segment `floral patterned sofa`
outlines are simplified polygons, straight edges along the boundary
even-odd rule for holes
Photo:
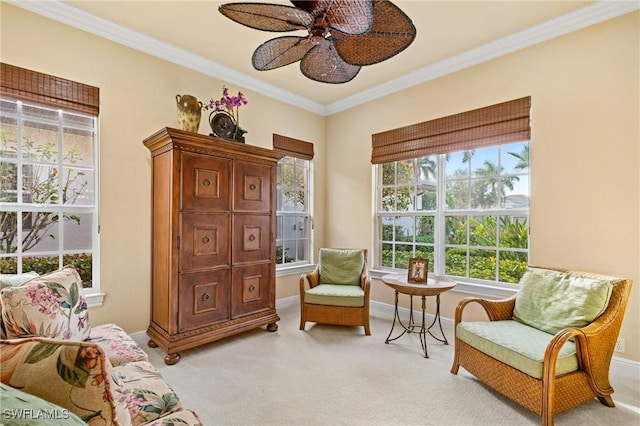
[[[86,303],[82,295],[80,277],[73,267],[68,266],[43,276],[9,278],[12,282],[0,291],[0,304],[2,311],[3,338],[0,342],[0,380],[4,386],[0,424],[41,424],[22,417],[30,417],[45,413],[51,414],[51,410],[39,412],[33,410],[33,401],[25,402],[25,407],[7,406],[29,400],[23,395],[19,394],[5,400],[6,390],[11,389],[39,398],[56,407],[63,413],[56,421],[61,425],[71,420],[77,420],[94,425],[202,425],[196,413],[183,407],[179,398],[148,359],[147,355],[123,329],[113,323],[93,327],[89,325]],[[30,280],[19,283],[21,278]]]

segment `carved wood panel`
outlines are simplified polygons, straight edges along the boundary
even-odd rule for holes
[[[225,210],[230,210],[230,176],[231,164],[230,160],[221,158],[189,153],[182,153],[182,165],[181,169],[182,177],[182,194],[181,199],[182,203],[181,210],[204,210],[208,209]]]
[[[255,264],[241,267],[234,267],[232,270],[232,309],[231,313],[232,317],[240,316],[270,307],[271,284],[270,269],[271,264]]]
[[[251,262],[270,259],[271,246],[271,232],[270,230],[271,216],[267,215],[241,214],[235,214],[233,220],[232,263],[238,263]]]
[[[236,211],[269,211],[271,207],[271,176],[272,168],[264,165],[237,160],[234,164],[234,200],[233,209]]]
[[[190,271],[200,269],[209,268],[214,265],[230,265],[230,255],[229,239],[230,231],[230,215],[226,213],[181,213],[180,266],[183,271]]]
[[[179,331],[183,332],[212,322],[224,320],[229,318],[230,274],[229,268],[210,271],[200,272],[181,275],[179,289]]]

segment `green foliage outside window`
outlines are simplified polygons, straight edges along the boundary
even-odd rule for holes
[[[277,211],[276,264],[280,265],[308,261],[307,255],[309,251],[310,238],[309,231],[310,217],[308,205],[309,191],[308,185],[310,165],[309,161],[290,156],[286,156],[278,162],[277,177]]]
[[[487,253],[478,252],[473,253],[470,257],[470,267],[469,276],[473,278],[491,280],[495,280],[495,274],[497,261],[494,250],[493,257]],[[517,253],[519,259],[500,258],[499,282],[518,283],[520,279],[525,272],[527,266],[526,253]],[[446,274],[450,275],[463,277],[467,276],[467,256],[465,248],[447,250],[445,256]],[[409,259],[413,257],[419,257],[429,259],[429,270],[433,272],[434,252],[421,249],[417,249],[414,255],[413,251],[403,250],[395,250],[396,259],[395,267],[399,269],[408,269]],[[391,267],[394,252],[390,247],[382,250],[382,266]]]
[[[91,253],[58,253],[37,244],[47,240],[58,240],[64,225],[69,232],[72,226],[80,226],[81,220],[85,226],[91,222],[91,214],[77,214],[66,209],[66,206],[85,206],[93,201],[92,172],[94,130],[95,122],[94,118],[23,103],[21,109],[16,101],[2,99],[3,120],[0,136],[0,202],[11,206],[12,210],[0,208],[0,252],[5,256],[0,259],[0,273],[11,274],[34,271],[41,275],[58,269],[62,258],[62,265],[73,265],[79,273],[85,288],[92,288],[92,267],[93,257]],[[74,241],[70,238],[67,245],[73,246]],[[18,258],[22,269],[18,271]],[[18,140],[18,129],[21,136]]]
[[[63,265],[73,265],[79,273],[85,288],[91,287],[92,279],[92,255],[88,254],[68,254],[63,256]],[[58,256],[39,257],[22,257],[22,268],[23,272],[29,272],[34,271],[41,275],[57,270],[59,267],[59,260]],[[0,273],[5,274],[17,274],[17,262],[15,258],[0,258]]]
[[[23,167],[23,197],[26,202],[37,204],[73,204],[82,193],[87,185],[84,172],[67,169],[62,188],[59,192],[58,161],[57,144],[50,142],[38,144],[26,135],[23,140],[23,156],[31,158],[48,166],[35,164]],[[58,221],[58,213],[38,211],[34,212],[28,211],[23,213],[22,218],[23,224],[29,223],[30,225],[22,237],[22,250],[26,251],[32,248],[45,237],[54,238],[55,236],[47,231]],[[12,253],[17,251],[16,241],[18,237],[17,216],[16,212],[2,211],[0,215],[0,251],[4,253]],[[16,164],[3,161],[0,165],[0,202],[15,202],[15,193],[18,187]],[[2,151],[8,152],[15,151],[17,145],[15,133],[0,129],[0,140]],[[68,147],[62,158],[65,163],[75,164],[82,159],[75,147]],[[80,217],[76,215],[64,214],[64,218],[80,224]],[[58,194],[62,196],[61,201]]]
[[[381,166],[382,178],[380,216],[381,220],[380,239],[382,267],[405,269],[413,256],[429,259],[429,269],[433,272],[435,251],[444,255],[445,274],[455,276],[517,284],[527,268],[529,231],[527,209],[517,197],[511,201],[509,195],[514,194],[517,183],[520,187],[528,181],[529,155],[529,143],[521,143],[519,152],[509,152],[508,148],[491,147],[483,151],[469,151],[458,153],[455,161],[450,163],[450,154],[444,154],[444,164],[460,164],[447,170],[444,182],[436,182],[438,175],[436,156],[386,163]],[[444,240],[436,251],[436,219],[444,221]],[[436,206],[436,191],[443,191],[444,206]],[[508,172],[491,159],[491,153],[504,164],[511,164]]]

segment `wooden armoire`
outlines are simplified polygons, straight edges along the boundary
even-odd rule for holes
[[[151,151],[152,169],[152,269],[151,320],[147,332],[152,347],[160,346],[166,351],[165,364],[176,364],[180,358],[180,351],[265,325],[268,331],[276,331],[279,318],[275,308],[275,190],[277,161],[284,155],[268,149],[170,128],[165,128],[144,140],[144,145]]]

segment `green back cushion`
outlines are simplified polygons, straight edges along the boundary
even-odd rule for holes
[[[323,248],[320,249],[318,262],[319,268],[319,284],[326,284],[349,285],[360,285],[360,278],[364,265],[364,250],[333,249]]]
[[[612,284],[610,280],[597,278],[574,272],[564,272],[533,268],[529,268],[522,278],[520,283],[521,287],[517,296],[513,315],[514,319],[528,325],[551,334],[555,334],[566,327],[584,327],[601,315],[607,307],[612,290]]]
[[[0,384],[0,405],[3,409],[0,413],[0,424],[15,426],[29,425],[48,426],[87,425],[78,416],[68,410],[37,397],[4,384]]]

